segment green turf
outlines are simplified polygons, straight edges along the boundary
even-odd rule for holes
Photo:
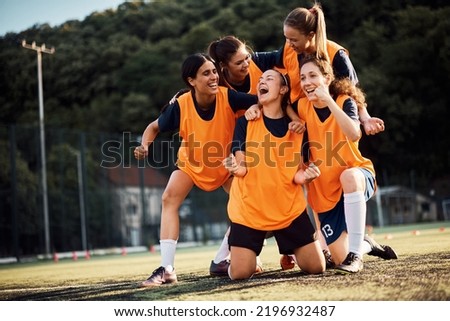
[[[391,301],[398,300],[407,301],[411,300],[446,301],[450,300],[450,223],[439,223],[373,229],[373,236],[379,243],[391,245],[399,255],[399,260],[387,261],[365,255],[365,269],[356,275],[342,276],[327,270],[323,275],[303,275],[299,270],[281,271],[279,267],[279,256],[272,237],[261,254],[265,272],[255,276],[251,280],[234,282],[226,278],[210,277],[208,273],[209,264],[219,245],[178,249],[176,257],[176,266],[179,282],[175,285],[170,285],[152,289],[139,288],[137,284],[148,276],[160,263],[159,253],[143,253],[126,255],[94,256],[89,260],[80,257],[77,261],[67,260],[11,264],[0,266],[0,300],[52,300],[113,300],[117,301],[158,300],[232,301],[237,300],[274,301],[305,301],[376,300]],[[417,236],[412,231],[420,231]]]

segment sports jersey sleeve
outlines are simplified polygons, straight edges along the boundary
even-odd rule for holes
[[[237,151],[241,151],[245,152],[245,146],[247,127],[248,122],[244,116],[243,116],[239,118],[238,119],[235,127],[231,150],[234,155]]]
[[[294,111],[294,112],[298,114],[298,100],[296,101],[292,103],[291,102],[291,106]]]
[[[344,78],[348,77],[354,84],[358,84],[359,81],[355,70],[349,57],[345,51],[341,49],[336,54],[334,58],[332,63],[336,79],[337,78]]]
[[[272,68],[277,67],[283,68],[283,47],[278,50],[276,50],[268,52],[255,52],[252,56],[252,58],[255,63],[263,72],[267,70]]]
[[[248,108],[258,102],[257,96],[240,92],[238,92],[229,89],[228,92],[228,98],[229,104],[233,111],[235,112],[239,110],[243,110]]]
[[[180,126],[180,108],[177,100],[173,104],[169,104],[164,110],[158,118],[158,125],[161,132],[165,132],[178,130]]]
[[[343,110],[351,119],[355,120],[359,120],[358,109],[356,102],[353,99],[349,98],[347,99],[346,99],[343,105]]]

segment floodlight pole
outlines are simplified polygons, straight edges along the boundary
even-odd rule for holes
[[[82,170],[82,162],[81,155],[80,151],[70,148],[70,151],[76,156],[77,160],[77,168],[78,180],[79,196],[80,216],[81,234],[81,238],[82,248],[85,252],[88,248],[87,243],[87,239],[86,216],[85,210],[84,191],[84,184]]]
[[[36,43],[33,41],[31,45],[27,44],[25,40],[22,41],[22,46],[27,49],[35,50],[37,53],[37,61],[38,83],[39,105],[39,116],[40,134],[41,156],[42,175],[41,176],[42,181],[43,201],[44,218],[45,240],[45,253],[47,257],[50,257],[50,238],[49,217],[48,208],[47,185],[46,159],[45,144],[44,117],[43,90],[42,77],[42,53],[53,54],[56,50],[53,48],[46,48],[45,43],[40,46],[36,46]]]

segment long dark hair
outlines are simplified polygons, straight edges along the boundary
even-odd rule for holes
[[[230,87],[228,83],[222,70],[221,64],[228,64],[233,56],[237,53],[239,49],[243,46],[250,52],[252,52],[250,48],[242,41],[238,38],[232,35],[228,35],[210,43],[207,50],[208,54],[213,58],[216,63],[216,67],[219,74],[219,85],[226,86]]]
[[[198,53],[190,55],[184,60],[184,61],[182,65],[181,72],[181,76],[186,85],[191,89],[192,92],[193,88],[190,84],[188,80],[188,78],[195,78],[198,71],[203,64],[207,61],[209,61],[215,64],[214,60],[207,54],[203,53]]]
[[[175,98],[177,98],[183,94],[189,91],[194,92],[194,88],[190,84],[188,78],[195,78],[199,69],[206,61],[210,61],[214,64],[214,60],[207,54],[201,53],[197,53],[188,56],[183,62],[181,69],[181,77],[185,83],[189,87],[182,89],[176,93]],[[161,113],[168,107],[169,103],[168,103],[161,108]]]

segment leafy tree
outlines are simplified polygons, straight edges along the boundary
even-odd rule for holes
[[[80,243],[74,158],[62,159],[60,155],[67,152],[68,145],[80,146],[79,136],[85,137],[85,167],[88,214],[92,225],[89,235],[94,246],[118,240],[113,227],[107,223],[113,204],[108,198],[107,179],[100,165],[105,140],[124,144],[120,162],[130,162],[130,148],[147,124],[158,116],[161,108],[184,85],[180,77],[181,62],[189,54],[205,50],[210,42],[222,36],[232,34],[243,40],[257,52],[279,49],[285,40],[282,31],[282,23],[287,14],[296,7],[310,7],[313,1],[285,0],[196,0],[168,1],[126,1],[116,9],[93,13],[82,21],[71,20],[53,28],[46,24],[38,24],[19,33],[8,33],[0,38],[0,123],[5,132],[10,125],[17,126],[16,168],[18,175],[18,199],[20,203],[20,221],[28,230],[20,239],[29,253],[42,246],[42,237],[38,235],[42,228],[38,178],[40,169],[36,53],[22,48],[22,40],[57,48],[54,55],[42,54],[47,154],[49,161],[49,182],[51,199],[52,233],[57,239],[54,245],[63,248],[77,247]],[[448,76],[450,72],[449,6],[445,0],[365,1],[322,0],[328,37],[349,49],[351,59],[357,71],[361,86],[366,93],[370,115],[382,118],[386,124],[386,131],[375,136],[363,137],[360,146],[364,153],[375,162],[379,185],[398,184],[410,185],[425,193],[433,187],[440,198],[450,195],[447,170],[450,166],[450,133],[447,125],[450,87]],[[2,213],[10,213],[11,182],[10,167],[4,165],[0,171],[0,189],[5,197],[1,205]],[[8,149],[8,134],[3,135],[0,145]],[[126,145],[122,139],[125,132],[134,135]],[[107,227],[111,234],[101,235],[102,227]],[[4,155],[1,163],[9,165],[10,159]],[[26,196],[32,202],[21,203]],[[12,216],[0,216],[3,222]],[[158,138],[172,137],[169,133]]]

